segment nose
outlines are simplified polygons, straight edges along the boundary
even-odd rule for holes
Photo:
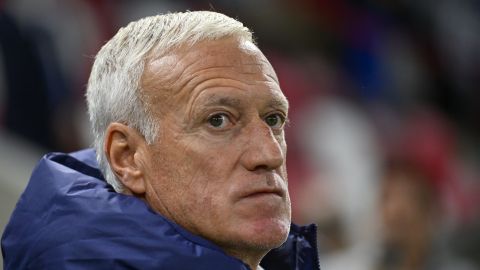
[[[272,171],[283,165],[285,158],[286,146],[283,134],[280,136],[275,136],[270,128],[262,120],[260,124],[253,125],[245,135],[246,146],[242,156],[241,161],[246,169],[251,171],[262,170]]]

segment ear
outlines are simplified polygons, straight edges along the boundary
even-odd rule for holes
[[[113,172],[126,188],[128,193],[139,196],[143,196],[145,192],[145,167],[148,153],[146,147],[146,142],[143,136],[136,130],[120,123],[114,122],[109,125],[106,131],[104,150]]]

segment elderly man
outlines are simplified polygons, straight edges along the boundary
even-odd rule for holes
[[[88,107],[94,135],[99,171],[91,149],[71,154],[49,154],[40,162],[20,200],[2,239],[2,247],[6,269],[261,269],[319,269],[314,226],[299,228],[290,224],[291,214],[285,162],[286,150],[284,127],[288,114],[288,103],[280,88],[273,68],[252,40],[252,33],[239,22],[224,15],[212,12],[186,12],[144,18],[121,29],[99,52],[94,63],[87,90]]]

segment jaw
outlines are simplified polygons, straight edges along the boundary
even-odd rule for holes
[[[262,259],[269,251],[282,245],[286,240],[288,236],[290,227],[290,222],[277,220],[272,220],[268,221],[261,221],[249,225],[253,228],[245,235],[238,237],[244,241],[231,242],[227,245],[226,245],[220,247],[228,254],[241,260],[248,265],[249,265],[251,269],[257,269]],[[249,227],[243,227],[247,229]],[[233,246],[232,243],[236,243]]]
[[[243,222],[237,222],[236,226],[231,227],[230,239],[225,239],[226,241],[222,243],[218,243],[225,252],[244,261],[256,258],[259,262],[269,251],[282,245],[286,240],[290,231],[291,219],[290,207],[286,207],[288,208],[274,216],[271,215],[257,216],[244,219]]]

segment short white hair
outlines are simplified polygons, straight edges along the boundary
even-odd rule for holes
[[[104,150],[106,130],[111,122],[120,122],[138,130],[145,138],[147,143],[151,144],[155,141],[159,127],[148,107],[144,102],[142,97],[141,80],[148,55],[162,56],[177,48],[185,46],[192,46],[202,41],[215,40],[231,37],[253,42],[251,31],[240,22],[223,14],[207,11],[180,12],[148,17],[130,23],[125,27],[120,29],[116,35],[103,46],[96,56],[89,79],[86,95],[89,116],[94,138],[94,146],[96,150],[99,166],[107,182],[118,192],[124,192],[124,187],[114,174],[106,157]]]

